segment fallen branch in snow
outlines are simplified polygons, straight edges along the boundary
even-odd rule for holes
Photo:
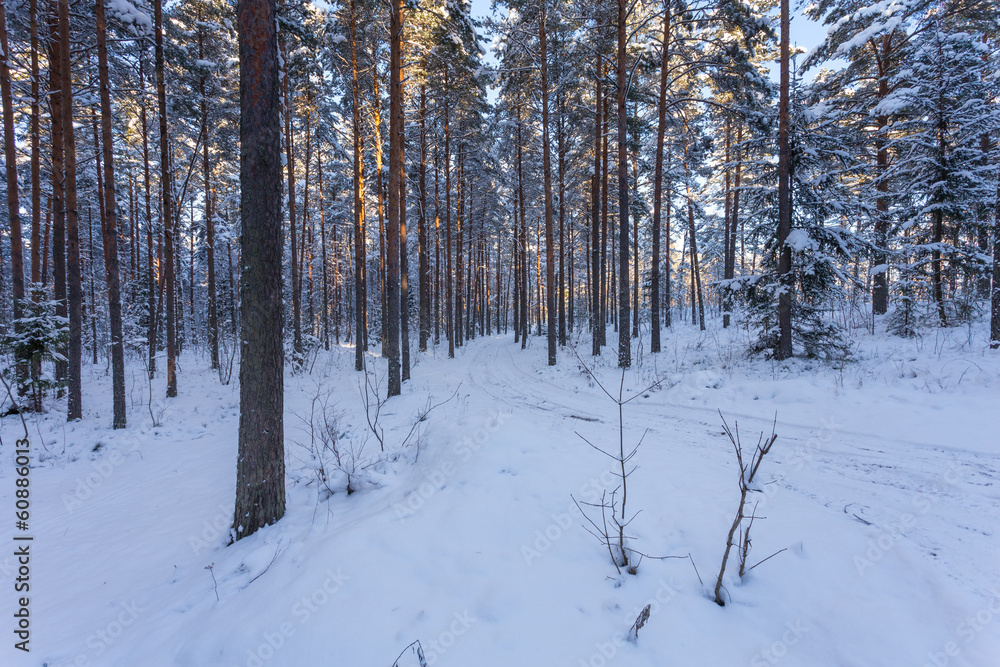
[[[280,549],[280,543],[276,548],[275,552],[271,560],[265,568],[248,582],[247,587],[268,571],[270,567],[275,561],[279,553]],[[214,579],[214,573],[213,576]]]
[[[406,652],[412,649],[419,662],[419,667],[427,667],[427,663],[419,640],[416,640],[406,647],[405,647],[394,662],[392,667],[401,667],[399,664],[399,660],[403,657]]]
[[[755,568],[770,559],[787,550],[787,547],[785,547],[768,556],[746,570],[749,571]]]

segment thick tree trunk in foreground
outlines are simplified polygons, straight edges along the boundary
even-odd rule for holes
[[[283,242],[281,206],[282,178],[277,43],[274,0],[241,0],[237,8],[240,54],[240,168],[242,225],[241,340],[239,449],[234,523],[235,539],[240,539],[282,518],[285,508],[283,426],[283,301],[282,268]]]

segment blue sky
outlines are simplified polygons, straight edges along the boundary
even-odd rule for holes
[[[792,43],[808,50],[812,49],[822,40],[826,33],[827,27],[811,20],[804,16],[793,8],[793,13],[791,25],[791,31]],[[489,15],[492,0],[471,0],[472,12],[473,16],[485,16]]]

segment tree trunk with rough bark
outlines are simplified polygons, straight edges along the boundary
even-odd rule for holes
[[[283,310],[282,259],[283,255],[281,141],[279,106],[278,59],[274,0],[240,0],[237,9],[240,55],[240,121],[241,247],[242,251],[241,308],[240,420],[235,513],[232,527],[237,541],[280,519],[285,511],[283,424]]]

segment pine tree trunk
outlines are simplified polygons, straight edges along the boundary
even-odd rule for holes
[[[241,311],[240,418],[235,512],[233,526],[237,541],[280,519],[285,511],[283,425],[283,320],[281,179],[278,59],[274,0],[241,0],[237,12],[240,52],[240,124],[241,246],[242,252]]]
[[[698,315],[697,320],[701,331],[706,330],[704,302],[701,281],[699,256],[697,245],[693,200],[689,189],[688,210],[689,233],[690,243],[693,297],[692,302],[692,323],[694,323],[695,317],[694,309],[696,300]]]
[[[728,280],[730,259],[728,242],[732,222],[731,218],[732,212],[732,180],[731,176],[732,126],[731,118],[727,115],[725,123],[725,143],[724,194],[723,256],[723,278]],[[731,299],[727,291],[723,291],[722,298],[723,322],[723,328],[729,328],[731,321]]]
[[[933,214],[932,259],[932,296],[937,307],[939,322],[940,326],[947,327],[947,317],[944,300],[942,254],[940,249],[943,241],[944,229],[943,201],[938,201]],[[938,140],[940,183],[946,183],[948,178],[947,133],[947,126],[944,114],[942,112],[939,116],[937,129]],[[939,99],[939,108],[944,107],[944,101]],[[943,91],[939,96],[943,98]]]
[[[387,311],[386,292],[386,248],[384,184],[383,177],[383,143],[381,133],[381,97],[379,85],[379,74],[376,67],[373,71],[372,79],[374,92],[371,106],[374,130],[373,137],[375,165],[375,176],[379,242],[378,284],[380,297],[380,321],[382,352],[382,356],[386,356],[386,315]]]
[[[69,329],[68,362],[68,402],[67,419],[71,421],[82,418],[81,358],[82,354],[82,309],[83,297],[76,178],[76,150],[73,123],[73,101],[69,28],[69,0],[58,0],[58,19],[61,104],[62,121],[66,226],[66,270]]]
[[[876,187],[878,194],[876,199],[875,242],[873,261],[876,270],[873,275],[872,294],[873,316],[887,313],[889,292],[888,285],[887,247],[888,241],[888,193],[889,185],[886,175],[889,165],[888,140],[884,135],[889,122],[889,115],[883,114],[876,118],[877,129],[876,136]],[[889,59],[891,55],[892,37],[890,33],[882,37],[879,44],[872,42],[878,74],[876,105],[889,95]]]
[[[607,325],[610,319],[610,295],[608,251],[609,232],[608,225],[609,197],[609,182],[611,95],[607,93],[604,97],[602,116],[602,135],[601,204],[601,251],[599,272],[600,280],[600,317],[601,325],[599,329],[601,347],[607,345]],[[612,247],[612,265],[614,257],[614,252]]]
[[[29,0],[30,60],[31,91],[30,134],[32,197],[31,244],[32,261],[31,266],[31,282],[35,284],[41,283],[43,279],[41,270],[42,258],[41,219],[40,124],[40,113],[38,19],[37,0]],[[40,368],[32,368],[32,379],[39,379]]]
[[[166,395],[171,398],[177,395],[176,357],[178,352],[176,300],[175,259],[174,253],[176,228],[172,208],[172,193],[169,144],[168,136],[162,18],[162,0],[154,0],[155,63],[159,118],[159,127],[162,212],[163,234],[163,289],[166,294],[167,376],[167,386]]]
[[[518,295],[519,299],[516,305],[518,312],[515,324],[516,336],[518,331],[521,336],[521,348],[526,349],[528,328],[527,317],[528,313],[527,280],[528,273],[527,262],[527,238],[525,218],[525,201],[523,167],[523,149],[522,126],[520,115],[522,109],[518,108],[517,131],[517,148],[518,214],[519,226],[515,233],[518,261]]]
[[[603,124],[602,116],[603,106],[603,53],[598,48],[596,67],[596,78],[594,132],[594,168],[591,187],[592,213],[591,246],[590,250],[591,292],[592,355],[599,357],[603,340],[604,321],[602,315],[602,297],[600,273],[601,241],[601,207]],[[598,2],[599,10],[602,4]]]
[[[293,347],[298,361],[302,353],[301,316],[301,278],[298,261],[298,239],[296,227],[294,143],[292,129],[293,104],[290,87],[290,76],[287,70],[289,58],[285,38],[282,34],[279,40],[279,51],[284,63],[284,70],[281,79],[281,98],[283,102],[284,140],[287,182],[287,200],[290,241],[290,266],[293,336]]]
[[[778,318],[779,334],[775,356],[779,360],[787,359],[793,355],[791,316],[792,301],[791,266],[791,248],[786,244],[786,240],[791,231],[790,152],[789,146],[790,118],[789,80],[790,60],[789,35],[789,0],[781,0],[780,9],[781,38],[780,45],[779,145],[778,168],[778,249],[779,256],[778,269],[780,288],[778,299]]]
[[[321,300],[322,314],[322,333],[325,351],[330,349],[330,292],[328,272],[327,241],[325,219],[325,200],[323,179],[322,143],[317,136],[317,181],[319,206],[320,233],[322,272],[322,296]],[[333,281],[333,290],[336,294],[339,288],[337,268],[339,260],[337,252],[337,232],[335,227],[333,233],[333,239],[335,262]],[[334,322],[337,332],[336,343],[339,344],[339,318]],[[339,298],[336,302],[339,306]]]
[[[449,104],[447,100],[444,105],[445,161],[444,165],[445,177],[445,267],[444,276],[446,297],[445,320],[446,334],[448,341],[448,358],[455,358],[455,338],[453,314],[453,290],[451,214],[451,178],[450,123]],[[445,69],[445,95],[450,94],[449,79],[449,71]]]
[[[390,0],[390,117],[389,136],[390,144],[388,190],[388,215],[386,229],[387,261],[386,301],[387,311],[383,319],[384,354],[388,359],[388,381],[387,392],[389,397],[401,394],[400,331],[400,292],[401,284],[400,247],[401,233],[405,235],[405,223],[402,218],[400,197],[404,190],[404,169],[402,149],[403,127],[402,100],[403,96],[401,54],[402,38],[403,0]]]
[[[566,309],[566,259],[565,250],[566,246],[565,237],[566,197],[565,176],[566,166],[565,117],[565,108],[563,95],[561,93],[558,97],[559,114],[557,143],[558,147],[558,185],[559,207],[559,256],[558,301],[559,345],[565,347],[567,338]]]
[[[434,244],[434,286],[433,309],[434,331],[434,342],[435,346],[440,343],[441,305],[441,265],[440,256],[441,252],[440,243],[440,194],[439,190],[440,180],[440,158],[439,143],[435,143],[434,154],[434,194],[435,216],[434,229],[435,233]]]
[[[990,344],[991,349],[1000,349],[1000,179],[998,177],[996,197],[994,201],[994,206],[992,232],[993,238],[992,259],[991,325]]]
[[[140,51],[139,58],[139,82],[140,120],[142,139],[144,183],[146,225],[147,259],[146,285],[147,291],[147,329],[148,359],[147,370],[150,381],[155,377],[156,365],[157,333],[158,335],[156,300],[158,277],[154,277],[153,232],[153,225],[151,195],[151,183],[148,142],[148,128],[145,99],[144,66],[145,61]]]
[[[426,352],[430,331],[431,305],[431,278],[428,254],[427,221],[427,176],[426,97],[426,83],[422,83],[420,91],[419,160],[419,200],[417,239],[418,245],[418,279],[419,301],[419,338],[418,349]]]
[[[353,182],[354,249],[355,253],[355,367],[356,371],[364,371],[364,352],[367,348],[366,343],[366,320],[365,316],[366,286],[365,269],[366,271],[365,213],[363,158],[361,128],[361,96],[357,52],[357,11],[356,0],[350,0],[350,29],[352,85]]]
[[[0,95],[2,102],[4,137],[4,151],[6,167],[6,183],[11,249],[13,316],[15,320],[21,317],[22,302],[25,296],[24,283],[22,230],[18,188],[16,142],[14,132],[14,113],[12,101],[11,80],[9,65],[10,58],[5,10],[6,2],[1,2],[0,7],[0,47],[3,51],[0,55]],[[27,360],[19,355],[17,361],[17,394],[22,395],[28,390],[24,385],[27,375]]]
[[[42,251],[41,283],[43,287],[48,286],[48,272],[50,243],[52,220],[52,195],[47,196],[46,208],[46,218],[43,232]]]
[[[617,110],[618,132],[617,136],[618,150],[618,218],[620,238],[619,243],[618,290],[618,316],[619,330],[618,365],[622,368],[631,367],[631,356],[629,330],[630,315],[629,300],[629,237],[628,214],[629,209],[627,145],[627,111],[628,73],[626,53],[626,27],[628,7],[627,0],[618,0],[617,39],[618,43],[617,64],[617,79],[618,89]]]
[[[459,140],[456,162],[456,191],[457,200],[456,204],[455,231],[455,279],[453,332],[456,347],[461,347],[463,338],[462,314],[463,310],[463,233],[464,202],[466,191],[464,184],[464,143]],[[459,134],[464,136],[464,129],[460,121],[459,126]]]
[[[736,242],[737,238],[737,229],[740,223],[740,203],[742,168],[742,154],[743,126],[742,122],[738,122],[736,141],[736,161],[734,179],[734,189],[731,214],[730,215],[729,237],[727,241],[728,253],[728,264],[726,268],[725,277],[732,280],[735,276]],[[729,311],[733,309],[730,304]]]
[[[307,248],[311,259],[311,227],[309,213],[310,171],[312,144],[311,121],[311,94],[307,88],[304,114],[305,118],[304,134],[306,143],[303,170],[303,187],[301,216],[301,226],[299,234],[299,252],[298,257],[292,257],[292,261],[298,263],[297,275],[298,279],[298,295],[300,306],[300,332],[302,328],[301,320],[306,319],[306,330],[311,334],[313,321],[311,281],[309,292],[309,317],[304,317],[302,313],[303,305],[303,283],[308,275],[311,280],[311,263],[306,262]]]
[[[58,18],[58,0],[51,0],[49,16],[49,36],[48,45],[51,134],[51,181],[52,197],[49,204],[52,214],[52,234],[53,288],[57,317],[68,318],[67,288],[66,245],[65,138],[63,130],[63,95],[61,91],[62,78],[61,71],[62,65]],[[62,359],[55,362],[55,379],[60,386],[69,378],[68,345],[63,345],[58,350]]]
[[[539,25],[541,80],[542,114],[543,171],[544,185],[546,268],[546,298],[548,357],[548,365],[556,365],[557,335],[555,292],[552,186],[549,129],[547,60],[546,37],[546,8],[547,0],[542,0]]]
[[[98,69],[100,85],[101,127],[104,167],[104,213],[102,223],[105,269],[108,294],[111,343],[111,357],[113,392],[113,429],[120,429],[126,426],[124,354],[118,244],[118,214],[115,187],[112,126],[112,119],[107,50],[107,35],[104,0],[95,0],[98,55]]]
[[[214,193],[211,183],[211,173],[209,155],[209,138],[207,92],[206,88],[207,76],[201,75],[199,82],[199,90],[201,98],[201,113],[203,144],[204,209],[206,230],[206,254],[207,272],[208,342],[212,369],[219,369],[218,313],[215,267],[215,248]],[[198,37],[199,43],[199,57],[204,58],[204,31],[199,29]]]
[[[663,170],[666,123],[666,109],[672,14],[670,0],[665,0],[664,5],[662,42],[663,46],[657,110],[658,119],[654,174],[654,184],[652,226],[651,304],[651,352],[655,353],[661,351],[660,318],[660,261],[661,203],[663,196]],[[669,325],[669,310],[666,317]],[[666,259],[669,263],[669,252]]]

